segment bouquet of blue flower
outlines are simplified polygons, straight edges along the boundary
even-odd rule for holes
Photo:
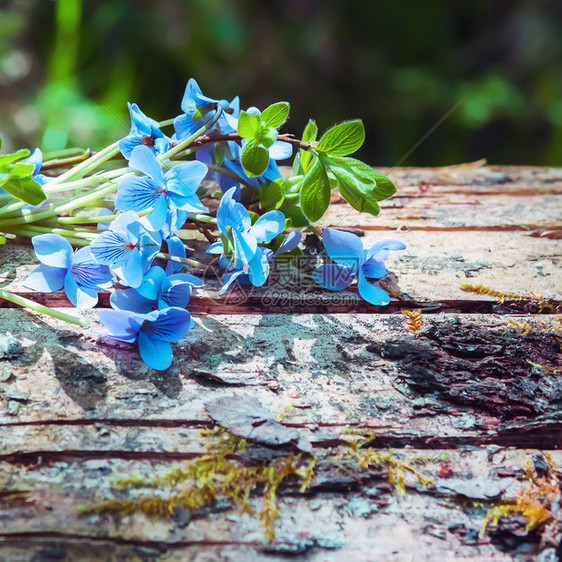
[[[96,153],[42,163],[42,155],[38,149],[30,156],[26,149],[0,156],[0,233],[30,237],[39,263],[24,282],[32,290],[47,292],[64,290],[70,302],[78,308],[93,308],[98,302],[98,291],[111,290],[111,310],[100,310],[100,319],[114,339],[138,345],[142,360],[153,369],[166,370],[172,362],[172,343],[183,339],[194,323],[187,309],[193,288],[203,287],[205,280],[192,274],[203,269],[196,256],[187,255],[182,229],[190,222],[203,232],[209,244],[206,253],[216,257],[223,284],[218,295],[226,294],[234,284],[263,286],[278,255],[299,256],[303,229],[323,239],[327,254],[335,263],[320,264],[311,277],[326,290],[344,290],[356,279],[360,296],[375,306],[390,303],[388,293],[367,279],[379,279],[386,274],[384,263],[390,251],[406,248],[400,241],[383,240],[366,249],[356,235],[327,227],[321,234],[315,225],[328,208],[333,188],[357,211],[378,215],[380,201],[396,193],[392,181],[363,162],[350,156],[362,146],[365,134],[361,120],[352,120],[331,127],[319,139],[315,121],[308,122],[301,139],[279,131],[289,116],[289,103],[278,102],[261,111],[254,107],[241,111],[238,96],[229,102],[206,97],[192,78],[187,85],[178,117],[160,123],[145,115],[136,104],[129,104],[131,127],[129,135]],[[64,320],[87,325],[85,321],[36,304],[0,288],[2,298]],[[292,177],[282,177],[277,162],[293,158]],[[175,129],[170,137],[161,130],[171,126]],[[52,170],[65,169],[63,173],[52,176]]]

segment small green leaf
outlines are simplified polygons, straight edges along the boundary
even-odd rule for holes
[[[309,142],[317,140],[318,128],[316,122],[313,120],[309,120],[304,130],[302,138],[302,142]]]
[[[241,110],[238,121],[238,132],[240,136],[249,140],[254,138],[259,129],[261,121],[260,116],[251,114]]]
[[[363,183],[368,184],[375,182],[377,186],[371,192],[374,197],[379,201],[389,198],[396,193],[396,188],[391,180],[385,175],[376,171],[368,165],[360,160],[352,158],[343,158],[330,158],[330,169],[335,165],[348,170],[359,180]]]
[[[290,107],[287,102],[279,102],[269,106],[262,112],[261,116],[261,120],[266,127],[270,127],[279,128],[286,120],[288,116]]]
[[[376,188],[375,182],[363,183],[356,178],[351,172],[344,168],[331,165],[330,170],[335,176],[338,182],[338,187],[341,194],[348,203],[357,210],[361,212],[367,212],[375,216],[379,214],[380,210],[377,200],[373,193]]]
[[[365,137],[365,133],[363,123],[359,120],[353,120],[336,125],[326,131],[320,140],[316,149],[320,152],[330,155],[337,156],[345,156],[354,152],[360,148],[364,141]]]
[[[285,199],[282,188],[278,179],[277,181],[271,182],[261,187],[260,196],[260,205],[263,209],[268,210],[279,209]]]
[[[270,148],[277,139],[278,133],[277,129],[273,128],[263,128],[256,137],[262,145],[266,148]]]
[[[253,139],[245,143],[242,149],[241,156],[241,162],[244,169],[250,177],[261,175],[266,170],[269,163],[269,152],[255,140]]]
[[[323,164],[318,158],[312,167],[305,176],[302,185],[300,197],[301,208],[310,221],[314,222],[320,219],[328,207],[330,202],[330,195],[331,191],[329,179]]]
[[[19,177],[11,178],[2,186],[8,193],[29,204],[36,205],[47,199],[40,185],[33,180],[30,176],[27,177]]]
[[[30,153],[28,149],[21,149],[13,153],[2,155],[0,155],[0,170],[2,170],[3,166],[11,163],[17,160],[28,157]]]

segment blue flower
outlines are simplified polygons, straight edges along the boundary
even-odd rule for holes
[[[97,262],[106,265],[111,265],[113,270],[122,281],[132,287],[138,287],[142,282],[143,276],[160,250],[161,242],[160,235],[148,229],[139,219],[137,213],[130,210],[117,217],[108,229],[102,232],[90,245],[93,254]]]
[[[135,147],[140,146],[145,146],[154,153],[158,155],[162,154],[168,150],[170,143],[170,139],[165,136],[160,130],[158,122],[146,116],[139,108],[136,103],[128,103],[131,121],[131,129],[129,135],[119,141],[119,147],[124,157],[128,160]]]
[[[267,278],[269,270],[269,265],[273,260],[277,256],[284,253],[290,252],[296,248],[300,242],[302,235],[301,231],[293,231],[287,235],[279,247],[275,252],[267,248],[258,247],[258,252],[263,252],[267,260],[268,264],[265,274],[264,283]],[[243,268],[227,272],[223,277],[223,287],[219,290],[219,295],[224,295],[235,281],[243,285],[255,284]],[[260,254],[260,265],[264,256]]]
[[[165,225],[168,208],[174,208],[190,212],[200,212],[207,213],[207,209],[201,203],[196,193],[201,182],[207,173],[207,168],[204,164],[194,161],[186,162],[175,166],[164,174],[156,157],[147,147],[139,146],[132,151],[129,166],[145,174],[144,176],[127,178],[123,180],[118,189],[115,200],[115,206],[118,210],[140,212],[151,208],[146,217],[154,230],[159,230]]]
[[[154,308],[161,309],[169,307],[185,308],[189,302],[193,286],[203,286],[203,281],[189,274],[178,274],[167,276],[162,267],[154,266],[146,274],[141,285],[135,289],[116,290],[110,297],[111,306],[116,309],[125,310],[141,313],[151,312]]]
[[[237,97],[231,102],[224,100],[216,100],[203,95],[200,87],[194,79],[190,79],[187,84],[182,101],[181,106],[183,114],[175,118],[174,122],[174,126],[176,133],[175,137],[179,140],[187,138],[193,134],[215,115],[216,107],[220,106],[224,109],[228,109],[229,113],[224,112],[220,117],[215,127],[222,132],[232,132],[236,129],[232,127],[232,123],[236,123],[228,113],[239,114],[239,98]]]
[[[96,305],[98,301],[98,295],[96,289],[107,288],[111,286],[111,275],[108,267],[96,262],[89,247],[80,248],[74,253],[69,241],[57,234],[43,234],[32,238],[35,253],[41,264],[32,271],[25,281],[25,286],[36,291],[47,292],[57,291],[64,287],[65,293],[72,304],[79,308],[90,308]]]
[[[323,240],[326,251],[335,264],[326,264],[319,267],[312,274],[313,279],[319,284],[325,288],[336,291],[346,289],[356,277],[357,279],[359,295],[365,300],[374,305],[383,306],[389,304],[391,298],[383,289],[367,281],[367,278],[376,279],[382,278],[386,273],[384,262],[387,258],[390,250],[402,250],[406,248],[405,244],[396,240],[385,240],[375,243],[370,249],[364,249],[362,242],[357,236],[351,233],[330,229],[323,229]]]
[[[185,223],[188,217],[188,212],[173,208],[168,210],[164,226],[160,230],[160,234],[167,247],[167,253],[175,257],[186,258],[186,251],[185,246],[181,239],[174,233],[181,229]],[[183,264],[169,260],[166,265],[165,271],[167,275],[180,271],[185,267]]]
[[[270,211],[262,215],[252,226],[250,214],[243,205],[233,200],[237,188],[233,187],[224,194],[217,210],[217,226],[224,239],[210,246],[207,253],[222,254],[223,262],[227,253],[233,253],[232,266],[236,269],[248,274],[251,283],[255,286],[260,286],[264,284],[269,273],[269,263],[268,254],[257,244],[270,242],[283,231],[285,224],[285,216],[279,211]]]
[[[163,310],[142,314],[119,310],[103,310],[99,312],[100,320],[110,332],[109,337],[121,341],[129,343],[137,343],[142,360],[150,367],[157,370],[166,370],[171,364],[173,356],[171,343],[181,340],[194,325],[190,313],[183,308],[171,307]]]

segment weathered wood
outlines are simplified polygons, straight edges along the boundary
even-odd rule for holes
[[[560,522],[526,535],[524,517],[514,518],[478,539],[478,532],[490,501],[463,501],[442,487],[457,479],[505,487],[502,497],[515,498],[525,487],[525,464],[546,448],[559,468],[562,442],[560,324],[560,285],[562,169],[482,166],[474,164],[444,168],[386,170],[398,186],[397,196],[384,203],[380,218],[358,215],[345,204],[334,204],[321,225],[352,228],[364,236],[365,246],[391,236],[407,243],[407,251],[394,253],[387,262],[392,274],[384,281],[397,298],[385,310],[358,301],[356,291],[333,293],[317,289],[306,277],[300,280],[308,296],[278,282],[247,294],[218,299],[213,288],[195,293],[188,307],[197,318],[196,328],[174,348],[175,364],[163,374],[148,369],[129,346],[96,337],[96,310],[84,313],[94,324],[90,332],[0,304],[0,332],[11,332],[18,342],[0,357],[0,491],[0,559],[21,560],[62,558],[92,560],[134,559],[183,560],[284,560],[288,551],[306,560],[532,560],[553,552],[561,537]],[[111,497],[132,497],[141,492],[116,490],[109,477],[154,476],[202,457],[207,451],[210,439],[200,431],[215,427],[204,406],[218,396],[254,399],[309,441],[318,460],[310,492],[300,492],[300,482],[292,476],[279,487],[280,517],[276,524],[276,541],[266,546],[257,515],[241,515],[220,501],[193,518],[181,508],[164,521],[143,515],[77,515],[75,506]],[[423,485],[408,472],[404,497],[391,489],[385,467],[338,466],[333,455],[350,450],[349,440],[362,438],[348,431],[377,434],[361,451],[385,452],[392,447],[396,458],[434,457],[417,468],[436,483]],[[54,306],[68,307],[64,294],[31,295],[22,282],[34,262],[31,246],[10,242],[0,249],[0,282],[9,289]],[[241,462],[296,453],[290,446],[274,449],[253,444],[237,457]],[[461,291],[463,282],[528,297],[499,303],[497,297]],[[407,330],[400,308],[421,308],[425,328],[417,335]],[[201,245],[202,235],[188,230],[182,234],[194,251]],[[259,512],[261,488],[251,494],[250,505]],[[541,309],[538,293],[553,306]],[[448,461],[436,460],[447,451]]]

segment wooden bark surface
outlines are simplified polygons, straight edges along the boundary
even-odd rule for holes
[[[562,441],[560,325],[562,238],[562,169],[518,167],[466,167],[391,170],[399,191],[376,218],[358,214],[345,203],[335,204],[320,225],[357,229],[367,245],[384,237],[405,241],[408,250],[393,254],[387,263],[391,273],[385,281],[397,297],[387,308],[372,307],[359,300],[355,291],[324,293],[302,277],[306,293],[274,280],[260,290],[219,300],[213,287],[195,294],[188,308],[197,318],[197,325],[175,349],[173,366],[162,374],[146,367],[131,348],[99,337],[95,310],[83,314],[93,321],[89,332],[0,303],[0,379],[0,560],[285,560],[288,553],[298,560],[536,560],[554,560],[562,528],[555,507],[550,524],[525,534],[525,517],[515,516],[477,536],[491,501],[459,495],[458,482],[496,487],[504,498],[515,498],[526,489],[525,464],[549,455],[559,473]],[[258,403],[309,442],[318,461],[309,490],[301,493],[299,480],[291,476],[281,484],[274,542],[266,543],[259,519],[261,489],[254,490],[249,501],[255,515],[244,514],[220,500],[194,515],[179,508],[167,519],[140,514],[79,514],[75,507],[115,497],[135,497],[136,490],[116,490],[112,478],[136,475],[153,478],[208,454],[209,438],[200,431],[217,427],[206,406],[219,398]],[[400,461],[426,456],[417,469],[434,483],[424,485],[409,471],[403,496],[390,486],[385,466],[363,468],[337,459],[353,449],[350,440],[376,435],[359,450],[393,454]],[[56,307],[69,307],[63,294],[35,295],[22,282],[34,263],[31,246],[10,241],[0,251],[0,280],[6,288]],[[251,442],[240,462],[301,453],[292,444],[275,448]],[[461,291],[461,284],[482,285],[521,297],[504,299]],[[402,309],[422,309],[423,330],[417,335],[408,330]],[[185,232],[193,249],[201,244],[199,233]],[[5,331],[18,341],[6,344]]]

